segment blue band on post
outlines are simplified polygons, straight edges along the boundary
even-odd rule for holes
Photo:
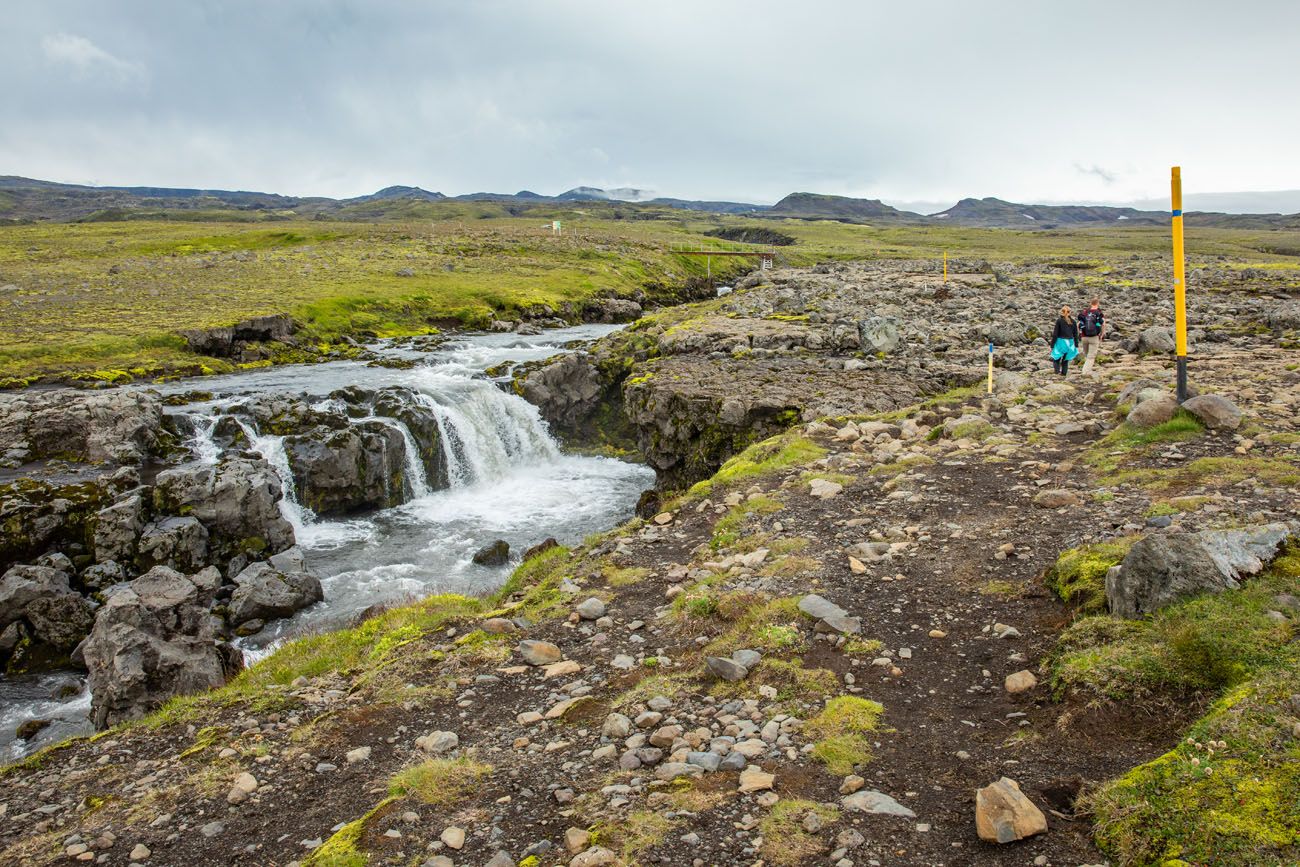
[[[1183,213],[1181,209],[1172,210],[1172,217],[1180,217]]]

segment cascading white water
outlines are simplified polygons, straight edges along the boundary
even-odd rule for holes
[[[248,440],[251,448],[262,456],[272,467],[280,478],[282,495],[279,505],[282,515],[290,523],[298,537],[316,517],[313,511],[298,502],[295,483],[284,444],[284,437],[272,434],[260,434],[254,426],[236,416],[235,419]]]
[[[516,396],[507,394],[486,380],[450,377],[431,370],[424,380],[411,383],[417,390],[416,399],[433,413],[438,423],[451,487],[460,487],[501,478],[513,468],[521,465],[554,460],[559,454],[558,447],[547,431],[535,407]]]
[[[398,419],[380,416],[371,416],[357,421],[364,422],[378,422],[398,431],[404,442],[405,475],[410,487],[411,499],[417,499],[429,496],[431,489],[428,482],[426,469],[420,455],[420,450],[408,426]]]
[[[185,444],[195,456],[200,463],[211,465],[216,464],[222,451],[221,447],[214,441],[214,432],[219,419],[219,414],[203,415],[194,414],[189,417],[195,432],[187,439]]]

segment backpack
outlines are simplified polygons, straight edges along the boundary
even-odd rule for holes
[[[1103,317],[1101,310],[1086,309],[1080,316],[1079,321],[1082,336],[1093,337],[1099,335],[1102,327]]]

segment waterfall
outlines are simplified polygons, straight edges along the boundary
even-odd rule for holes
[[[415,403],[432,414],[439,434],[439,444],[446,467],[449,487],[460,488],[498,480],[521,468],[551,463],[561,455],[537,409],[519,397],[503,391],[476,372],[458,365],[421,368],[403,383]],[[253,449],[274,468],[281,481],[281,511],[299,536],[318,519],[314,513],[299,502],[283,436],[261,433],[251,420],[239,414],[231,414]],[[385,415],[371,414],[348,423],[379,422],[400,432],[405,448],[405,478],[410,499],[424,499],[435,493],[416,438],[404,420]],[[213,434],[224,410],[214,408],[208,415],[191,415],[195,432],[186,442],[198,461],[215,465],[222,451]],[[346,413],[351,406],[338,398],[317,400],[310,405],[317,411]]]
[[[208,465],[216,465],[222,450],[214,439],[214,432],[220,416],[215,413],[210,415],[201,415],[195,414],[188,416],[194,431],[190,438],[186,440],[185,444],[196,457],[199,462]]]
[[[516,396],[505,393],[485,379],[428,375],[414,386],[419,389],[416,399],[434,414],[439,428],[451,486],[458,487],[501,478],[513,468],[527,464],[554,461],[559,455],[559,449],[547,431],[536,408]]]
[[[282,495],[279,505],[283,517],[292,525],[296,536],[300,535],[308,523],[315,520],[315,514],[308,508],[300,504],[297,499],[295,482],[284,445],[284,437],[275,435],[263,435],[243,419],[235,416],[236,420],[248,439],[252,449],[260,454],[272,467],[280,478]]]
[[[408,426],[399,419],[381,416],[371,416],[358,420],[358,422],[379,422],[398,431],[404,440],[405,450],[405,473],[412,499],[418,499],[429,496],[431,492],[428,482],[427,471],[424,465],[419,448]]]

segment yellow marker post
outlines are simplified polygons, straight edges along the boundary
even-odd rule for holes
[[[1180,404],[1187,399],[1187,339],[1186,294],[1181,171],[1179,166],[1171,168],[1171,195],[1172,237],[1174,268],[1176,363],[1177,367],[1177,399]]]
[[[946,250],[943,253],[943,283],[946,284],[948,275],[948,268],[947,255]]]
[[[987,392],[992,395],[994,391],[994,345],[991,338],[989,343],[988,364],[988,373]]]

